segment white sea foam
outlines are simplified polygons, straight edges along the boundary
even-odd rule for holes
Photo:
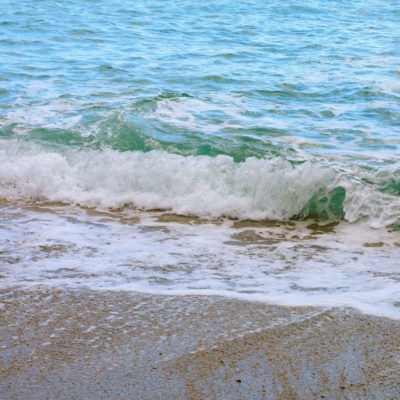
[[[8,112],[4,117],[0,116],[0,120],[1,124],[7,126],[7,125],[16,124],[13,131],[20,134],[26,134],[33,128],[39,127],[49,129],[70,129],[78,126],[82,116],[80,115],[76,115],[74,107],[68,102],[57,99],[52,99],[43,104],[29,105],[20,104],[18,108]]]
[[[169,209],[176,213],[216,217],[224,216],[241,218],[287,220],[300,213],[313,197],[327,195],[336,188],[341,187],[347,191],[343,203],[344,218],[350,222],[361,220],[373,227],[387,226],[399,220],[400,212],[400,197],[383,193],[365,184],[354,175],[325,165],[307,162],[296,166],[281,158],[263,159],[248,158],[243,163],[236,163],[229,157],[190,156],[186,157],[161,151],[141,152],[121,152],[110,150],[101,151],[64,148],[56,150],[26,142],[3,140],[0,144],[0,197],[4,199],[61,202],[93,207],[118,208],[127,206],[144,209]]]
[[[146,115],[145,119],[155,119],[176,127],[184,128],[192,130],[198,130],[209,133],[214,133],[225,128],[241,128],[243,123],[244,118],[242,114],[244,110],[240,103],[240,99],[233,96],[227,99],[214,98],[214,102],[208,102],[198,99],[185,97],[181,97],[169,99],[161,99],[157,101],[157,105],[155,111]],[[209,122],[202,114],[208,112],[217,112],[221,116],[228,120],[218,124]]]
[[[368,229],[357,224],[353,225],[343,222],[330,233],[316,234],[303,223],[272,226],[235,227],[232,220],[223,220],[217,225],[210,223],[177,223],[170,217],[160,222],[160,213],[130,212],[93,214],[78,208],[60,207],[30,209],[2,205],[0,215],[0,289],[20,285],[27,287],[41,285],[63,287],[137,291],[147,293],[189,295],[219,295],[284,305],[333,306],[350,306],[367,313],[400,319],[399,233]]]

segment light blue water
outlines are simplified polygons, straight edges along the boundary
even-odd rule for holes
[[[92,206],[172,209],[177,213],[260,219],[268,218],[282,220],[309,216],[332,220],[363,221],[372,226],[395,226],[400,220],[400,6],[397,1],[369,0],[356,2],[311,0],[307,1],[214,1],[198,4],[191,1],[50,1],[1,0],[0,8],[0,197],[11,200],[59,201]]]

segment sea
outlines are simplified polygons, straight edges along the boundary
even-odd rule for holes
[[[170,295],[214,295],[291,306],[351,307],[368,314],[400,319],[400,4],[397,0],[331,1],[315,0],[211,0],[203,3],[186,0],[36,0],[0,0],[0,289],[47,287],[69,289],[113,290]]]

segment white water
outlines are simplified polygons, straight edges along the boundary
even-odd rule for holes
[[[374,171],[367,172],[354,165],[339,169],[318,162],[308,162],[295,166],[282,158],[262,159],[249,158],[241,163],[235,163],[230,157],[182,156],[161,151],[141,152],[120,152],[112,150],[81,150],[70,148],[46,148],[39,145],[15,140],[0,140],[0,198],[10,200],[59,202],[94,207],[113,208],[130,207],[144,209],[167,209],[180,214],[217,217],[224,216],[238,218],[286,220],[301,213],[313,197],[322,197],[329,194],[333,189],[340,187],[347,191],[343,204],[344,218],[350,222],[360,221],[372,227],[388,226],[400,220],[400,197],[382,192],[360,179],[389,179],[391,171],[380,169],[380,176],[374,176]]]
[[[51,285],[57,287],[65,287],[138,291],[147,293],[220,295],[283,305],[338,306],[349,306],[370,314],[400,319],[400,235],[396,232],[368,229],[357,224],[340,223],[331,233],[319,233],[307,227],[306,222],[258,226],[253,222],[241,225],[231,220],[220,220],[214,223],[190,219],[181,224],[178,217],[167,217],[161,213],[146,213],[134,211],[120,213],[101,213],[63,206],[36,206],[32,208],[3,205],[0,210],[0,289],[21,286]]]

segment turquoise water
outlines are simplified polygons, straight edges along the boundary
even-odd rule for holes
[[[190,1],[58,1],[44,0],[35,2],[2,0],[0,10],[0,197],[7,200],[32,201],[53,201],[105,208],[169,209],[177,213],[203,216],[285,220],[312,217],[327,220],[360,221],[374,227],[396,227],[400,222],[400,8],[397,1],[366,0],[362,2],[328,1],[213,1],[198,5]]]
[[[384,0],[346,1],[213,1],[200,4],[191,1],[41,0],[0,1],[0,288],[48,286],[139,291],[145,293],[220,295],[287,305],[350,306],[371,314],[400,318],[400,16],[400,2]]]

